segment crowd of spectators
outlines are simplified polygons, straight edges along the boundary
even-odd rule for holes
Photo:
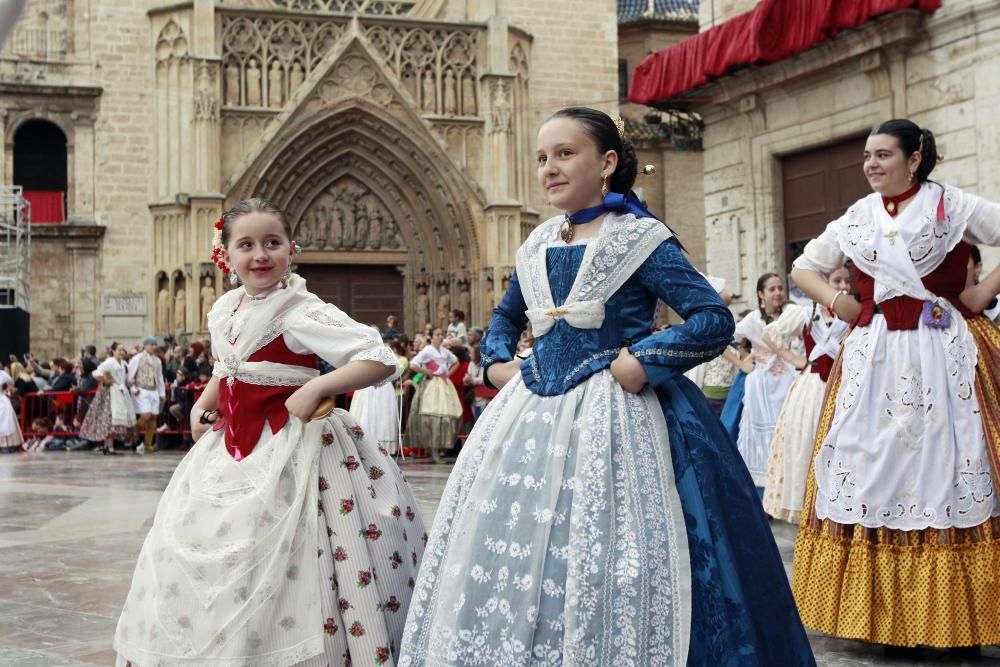
[[[29,353],[22,358],[11,355],[3,367],[14,383],[1,388],[10,399],[26,440],[22,446],[25,451],[93,449],[101,445],[81,440],[78,433],[90,401],[99,384],[93,374],[99,363],[112,354],[119,344],[113,343],[105,349],[88,346],[80,350],[78,355],[41,360]],[[412,335],[402,332],[397,317],[389,315],[383,325],[374,325],[405,368],[397,383],[397,392],[408,399],[423,377],[409,368],[409,361],[428,345],[439,328],[444,336],[443,344],[459,361],[450,370],[448,378],[454,385],[464,407],[459,432],[466,434],[496,392],[484,384],[484,375],[479,365],[479,345],[484,335],[483,327],[467,327],[463,311],[452,310],[447,327],[437,327],[429,322]],[[167,395],[159,416],[156,443],[158,449],[190,446],[189,416],[192,405],[211,376],[215,360],[211,355],[210,339],[198,340],[185,345],[168,336],[155,350],[162,362]],[[403,400],[402,424],[406,424],[408,400]],[[137,345],[128,350],[128,358],[143,350]],[[529,348],[532,341],[525,337],[519,349]],[[321,362],[321,372],[331,370]],[[138,443],[121,443],[130,448]]]

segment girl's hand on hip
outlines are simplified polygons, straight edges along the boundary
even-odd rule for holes
[[[612,363],[610,367],[612,375],[625,391],[632,393],[640,393],[648,382],[648,378],[640,361],[630,353],[627,348],[622,348],[618,356]]]
[[[294,392],[285,402],[285,406],[290,415],[297,417],[304,422],[308,422],[311,418],[323,397],[314,388],[311,380]]]

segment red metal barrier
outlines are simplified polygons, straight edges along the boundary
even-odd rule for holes
[[[29,393],[21,399],[19,412],[21,428],[25,439],[50,435],[61,437],[74,437],[79,435],[79,430],[97,390],[75,391]],[[157,417],[157,434],[172,435],[190,435],[190,411],[204,389],[203,385],[174,388],[167,386],[167,399]],[[403,395],[402,416],[403,442],[407,442],[405,428],[410,410],[412,391],[406,390]],[[427,456],[427,451],[417,443],[408,443],[403,452],[408,456]],[[335,397],[337,406],[348,410],[353,392]],[[52,427],[57,415],[62,415],[68,431],[53,431]],[[463,441],[467,435],[463,432],[459,436]],[[36,420],[45,420],[39,424],[35,429]]]

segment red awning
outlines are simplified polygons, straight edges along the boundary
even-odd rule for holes
[[[807,50],[813,46],[835,36],[839,31],[861,25],[880,15],[907,9],[916,9],[925,13],[932,13],[941,7],[941,0],[763,0],[754,9],[647,57],[635,68],[629,91],[629,102],[651,105],[668,100],[726,74],[735,68],[776,62]]]
[[[31,203],[31,223],[64,223],[64,193],[60,191],[46,191],[24,190],[23,197]]]

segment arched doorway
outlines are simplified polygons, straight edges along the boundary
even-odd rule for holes
[[[376,105],[358,102],[309,118],[286,137],[277,137],[258,159],[263,171],[255,180],[248,175],[231,190],[230,199],[253,194],[269,198],[286,211],[296,239],[303,247],[298,269],[312,289],[364,323],[381,324],[390,313],[399,316],[404,332],[422,331],[424,323],[444,324],[449,308],[459,308],[470,314],[486,306],[473,297],[479,287],[479,255],[474,210],[483,211],[479,196],[424,127],[415,128]]]
[[[67,137],[58,126],[48,120],[34,119],[23,123],[14,133],[14,184],[23,186],[25,198],[31,202],[32,223],[62,223],[66,218],[66,195],[68,187],[67,168]]]

